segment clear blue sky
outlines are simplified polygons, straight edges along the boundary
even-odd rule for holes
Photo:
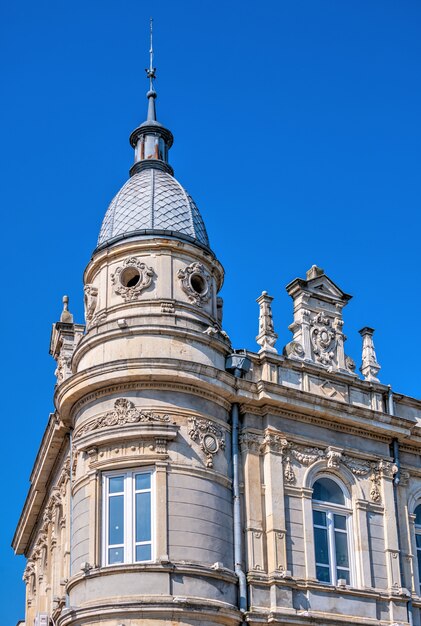
[[[125,181],[133,158],[127,136],[146,115],[148,15],[154,14],[159,119],[176,135],[170,158],[176,175],[196,200],[206,222],[212,246],[226,269],[224,326],[236,346],[256,350],[258,310],[255,300],[264,289],[274,296],[274,317],[279,349],[290,340],[291,302],[283,287],[316,263],[353,298],[345,312],[346,351],[360,364],[359,327],[373,325],[382,381],[409,395],[420,396],[420,266],[419,259],[421,134],[420,123],[421,3],[417,0],[335,0],[185,1],[93,0],[7,1],[0,6],[0,39],[2,66],[1,160],[3,233],[2,241],[3,421],[3,512],[0,523],[1,624],[13,624],[24,615],[23,559],[14,557],[9,546],[28,487],[28,478],[52,404],[54,362],[48,353],[51,324],[60,316],[62,294],[69,294],[77,322],[83,320],[82,273],[94,247],[102,218],[111,199]]]

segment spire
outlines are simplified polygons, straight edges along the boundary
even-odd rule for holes
[[[150,17],[150,34],[149,67],[145,70],[149,81],[149,89],[146,95],[148,99],[148,105],[147,120],[134,130],[130,136],[130,142],[135,151],[135,156],[134,163],[130,170],[131,176],[142,170],[151,168],[163,170],[172,175],[173,171],[171,167],[168,163],[168,151],[173,142],[173,138],[172,133],[157,121],[155,101],[157,97],[154,85],[154,81],[156,77],[156,69],[153,64],[154,59],[153,38],[153,19]]]
[[[150,56],[150,62],[149,67],[145,70],[150,82],[149,83],[149,91],[147,92],[148,104],[148,110],[147,121],[156,121],[156,111],[155,100],[157,96],[156,92],[154,88],[154,81],[156,77],[156,69],[153,65],[153,19],[151,16],[150,21],[150,48],[149,52]]]

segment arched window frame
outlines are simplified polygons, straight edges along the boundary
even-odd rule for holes
[[[418,576],[418,587],[417,592],[421,597],[421,518],[417,524],[417,510],[420,509],[420,519],[421,517],[421,502],[418,502],[414,509],[414,519],[415,543],[416,557]]]
[[[326,478],[336,483],[341,490],[344,496],[344,505],[324,501],[320,501],[312,499],[313,523],[313,531],[315,558],[316,579],[327,584],[337,586],[339,580],[345,578],[347,586],[356,586],[356,568],[354,546],[353,548],[352,502],[348,490],[343,482],[338,479],[335,475],[327,472],[315,474],[312,483],[312,489],[318,480]],[[315,528],[326,530],[328,550],[328,564],[317,563],[316,538]],[[336,562],[336,537],[335,533],[346,534],[347,542],[346,542],[348,554],[348,568],[338,566]],[[325,526],[315,523],[314,511],[324,512],[326,522]],[[335,528],[335,515],[345,517],[345,528]],[[318,575],[323,567],[329,570],[329,581],[323,580]],[[338,575],[338,570],[343,573],[343,576]],[[348,571],[350,576],[345,576]]]

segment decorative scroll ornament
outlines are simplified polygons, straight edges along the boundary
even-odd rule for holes
[[[111,276],[111,282],[115,286],[114,290],[116,294],[121,295],[125,302],[137,300],[142,292],[150,286],[155,275],[152,267],[149,267],[137,257],[130,257],[124,261],[122,266],[119,266]]]
[[[166,423],[170,422],[170,418],[168,414],[162,415],[158,415],[151,412],[140,411],[132,402],[125,398],[120,398],[115,401],[113,410],[108,412],[95,420],[88,423],[76,432],[75,437],[79,437],[92,431],[114,426],[121,425],[138,423],[157,422],[162,422]]]
[[[223,430],[211,421],[193,417],[188,419],[190,427],[189,434],[191,439],[199,443],[200,447],[206,456],[206,467],[213,468],[213,458],[219,449],[225,449],[225,439]]]
[[[336,334],[332,327],[330,318],[324,315],[320,312],[310,323],[311,328],[310,335],[312,346],[316,361],[324,365],[331,365],[335,355],[336,341]]]
[[[202,306],[204,303],[208,302],[211,296],[211,285],[210,276],[207,272],[203,264],[195,261],[184,269],[180,269],[177,275],[180,280],[182,289],[187,295],[190,302],[198,306]]]
[[[91,284],[86,284],[84,288],[84,294],[85,316],[85,320],[88,327],[93,319],[97,305],[98,295],[98,288]]]

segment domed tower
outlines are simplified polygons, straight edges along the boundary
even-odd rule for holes
[[[150,62],[147,119],[129,137],[136,154],[129,178],[109,205],[102,224],[97,246],[84,274],[86,333],[74,339],[70,367],[62,366],[54,400],[61,422],[72,429],[70,575],[67,585],[67,607],[63,611],[60,624],[99,626],[154,624],[183,624],[238,623],[237,580],[234,574],[229,422],[232,376],[225,373],[225,360],[231,345],[221,326],[221,300],[217,297],[223,282],[223,269],[211,249],[203,220],[193,199],[175,178],[167,156],[173,142],[172,133],[156,120],[155,70]],[[53,340],[53,351],[60,361],[63,342]]]

